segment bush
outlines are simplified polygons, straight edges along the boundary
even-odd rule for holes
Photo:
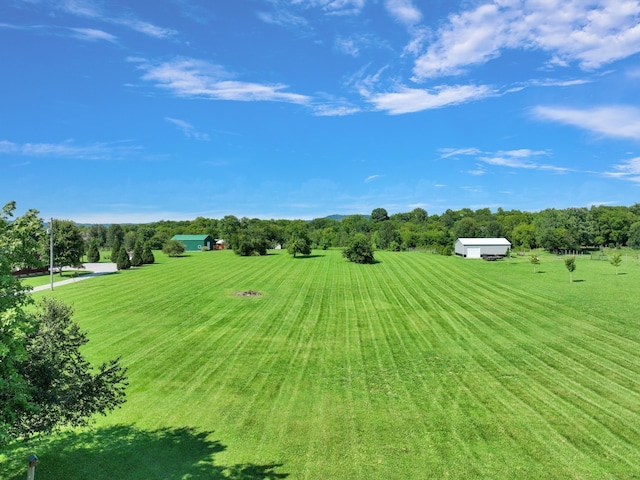
[[[142,256],[143,264],[152,264],[155,262],[155,258],[152,252],[151,247],[147,242],[143,250]]]
[[[177,240],[168,240],[164,245],[162,250],[167,256],[174,257],[182,255],[184,252],[186,247],[183,243]]]
[[[141,241],[138,239],[135,243],[133,250],[133,254],[131,260],[131,266],[137,267],[142,265],[143,263],[143,257],[142,259],[143,250]]]
[[[90,263],[96,263],[100,261],[100,254],[97,243],[94,241],[92,241],[89,246],[87,254],[87,261]]]
[[[131,263],[129,258],[129,254],[124,246],[122,246],[118,255],[116,265],[117,263],[117,269],[120,270],[125,270],[130,268],[131,267]]]
[[[371,241],[363,234],[356,234],[350,241],[348,246],[343,250],[342,255],[350,261],[355,263],[364,264],[371,264],[375,262]]]

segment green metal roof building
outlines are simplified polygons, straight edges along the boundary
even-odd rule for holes
[[[185,245],[185,251],[198,251],[205,247],[212,251],[215,247],[215,240],[209,235],[174,235],[171,239],[179,241]]]

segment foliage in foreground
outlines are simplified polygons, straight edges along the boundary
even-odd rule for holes
[[[54,300],[42,302],[34,314],[30,309],[33,303],[27,287],[11,275],[12,269],[32,262],[31,250],[25,250],[25,239],[35,239],[42,230],[42,223],[35,210],[29,210],[25,215],[9,222],[16,207],[14,202],[5,205],[0,215],[0,444],[37,433],[47,433],[63,425],[85,425],[96,412],[104,414],[124,402],[125,372],[117,359],[102,365],[96,374],[91,373],[92,368],[78,350],[87,343],[87,337],[71,319],[71,309]]]
[[[127,384],[125,370],[116,358],[99,366],[96,373],[92,373],[92,367],[80,352],[80,348],[88,343],[87,335],[72,319],[72,308],[58,300],[45,298],[40,303],[34,322],[36,329],[28,334],[25,343],[26,357],[18,363],[18,371],[28,384],[29,407],[19,415],[16,432],[23,436],[38,433],[47,433],[62,425],[83,426],[96,414],[105,414],[125,402],[125,388]]]

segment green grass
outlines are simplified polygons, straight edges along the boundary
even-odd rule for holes
[[[64,479],[257,478],[328,479],[498,478],[593,479],[640,478],[640,328],[638,321],[640,266],[635,257],[626,256],[617,276],[609,263],[578,256],[572,284],[561,257],[543,256],[535,274],[527,256],[492,262],[438,256],[420,252],[376,252],[377,265],[348,264],[337,251],[314,251],[315,257],[293,259],[282,251],[265,257],[241,258],[228,251],[200,253],[172,260],[157,254],[158,264],[57,288],[52,294],[74,305],[76,318],[92,339],[84,351],[93,362],[120,355],[129,369],[128,401],[121,409],[98,421],[94,428],[13,445],[0,459],[0,478],[22,478],[28,454],[34,449],[41,459],[37,478]],[[260,290],[262,297],[236,297],[236,291]]]

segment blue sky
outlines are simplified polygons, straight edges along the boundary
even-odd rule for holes
[[[596,205],[633,205],[640,198],[640,2],[623,0],[510,0],[476,1],[422,0],[1,0],[0,5],[0,128],[1,202],[17,200],[19,212],[36,207],[44,217],[67,218],[81,223],[142,222],[232,215],[263,218],[312,218],[335,214],[369,213],[379,206],[394,214],[420,207],[432,213],[465,208],[538,210]]]

